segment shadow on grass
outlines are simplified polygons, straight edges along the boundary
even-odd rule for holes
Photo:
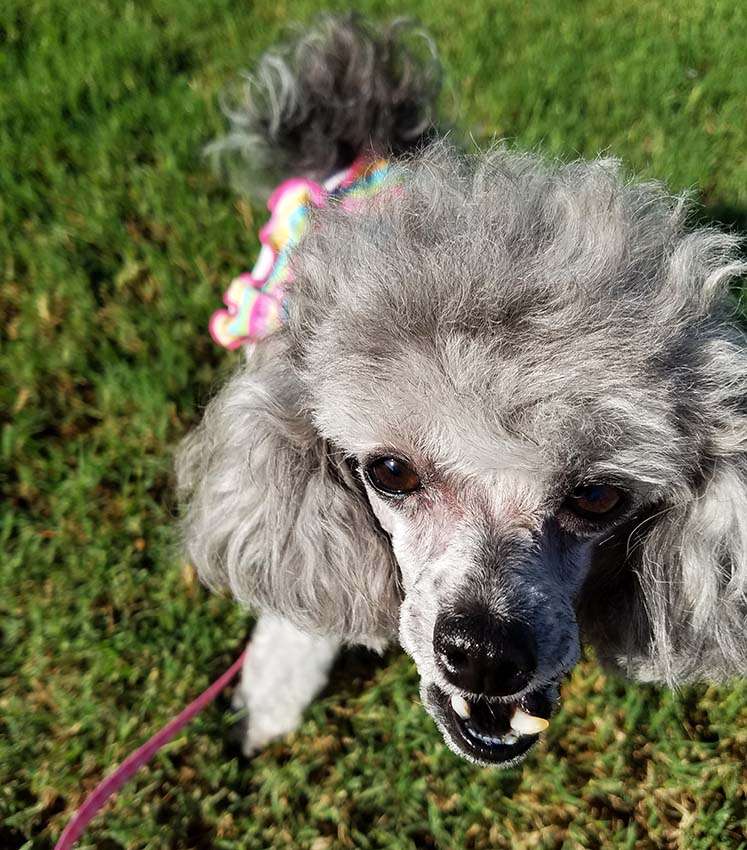
[[[724,229],[747,242],[747,208],[732,205],[716,201],[695,207],[692,212],[692,223],[699,226],[713,226]],[[747,324],[747,275],[742,275],[733,279],[730,285],[730,290],[741,306],[740,317],[743,324]],[[742,256],[747,259],[747,243],[742,246]]]
[[[709,225],[722,227],[736,235],[742,235],[747,236],[747,209],[732,205],[719,202],[698,205],[693,211],[693,223],[700,225]]]

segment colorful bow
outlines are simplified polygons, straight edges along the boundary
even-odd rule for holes
[[[238,276],[231,283],[223,298],[226,308],[216,311],[210,319],[209,330],[215,342],[232,350],[244,344],[256,342],[279,329],[285,318],[284,299],[288,284],[292,278],[289,262],[291,254],[307,229],[311,208],[326,206],[331,199],[339,200],[344,208],[352,210],[379,191],[389,171],[386,160],[373,161],[362,158],[322,185],[306,178],[290,178],[276,188],[269,200],[270,219],[259,232],[261,251],[253,270]]]

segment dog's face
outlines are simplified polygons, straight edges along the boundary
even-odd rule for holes
[[[390,358],[380,352],[373,370],[365,352],[338,351],[341,368],[317,380],[317,425],[354,459],[372,510],[389,539],[401,576],[400,639],[420,671],[423,701],[452,748],[475,762],[507,764],[519,760],[535,742],[557,699],[559,682],[578,660],[580,644],[574,606],[596,551],[675,487],[684,465],[656,447],[680,444],[667,389],[651,372],[614,364],[612,343],[601,348],[582,339],[569,340],[552,364],[536,356],[547,344],[536,330],[526,343],[507,346],[486,335],[458,336],[422,342]]]

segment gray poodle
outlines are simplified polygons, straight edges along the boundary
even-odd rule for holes
[[[178,462],[187,552],[205,584],[225,590],[260,614],[237,697],[248,710],[245,750],[251,752],[297,726],[304,709],[323,686],[336,653],[345,643],[380,648],[397,640],[418,665],[423,703],[453,751],[479,764],[515,765],[536,742],[558,702],[560,682],[578,661],[582,641],[592,645],[600,662],[635,680],[676,685],[700,680],[719,681],[747,672],[747,351],[727,285],[744,270],[734,237],[715,229],[686,227],[687,203],[656,184],[630,180],[613,159],[559,163],[500,147],[466,156],[433,130],[432,109],[440,78],[427,39],[400,24],[378,33],[352,17],[322,20],[319,28],[263,59],[220,150],[224,160],[322,179],[363,152],[391,157],[398,187],[352,213],[338,203],[316,210],[295,256],[283,328],[247,349],[247,358],[207,408],[201,425],[185,440]]]

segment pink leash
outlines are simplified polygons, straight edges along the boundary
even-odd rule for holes
[[[102,780],[72,817],[53,850],[70,850],[93,818],[111,796],[117,792],[121,787],[167,743],[220,693],[240,671],[244,660],[245,651],[237,659],[228,670],[165,726],[151,737],[148,741],[128,756],[111,775]]]

